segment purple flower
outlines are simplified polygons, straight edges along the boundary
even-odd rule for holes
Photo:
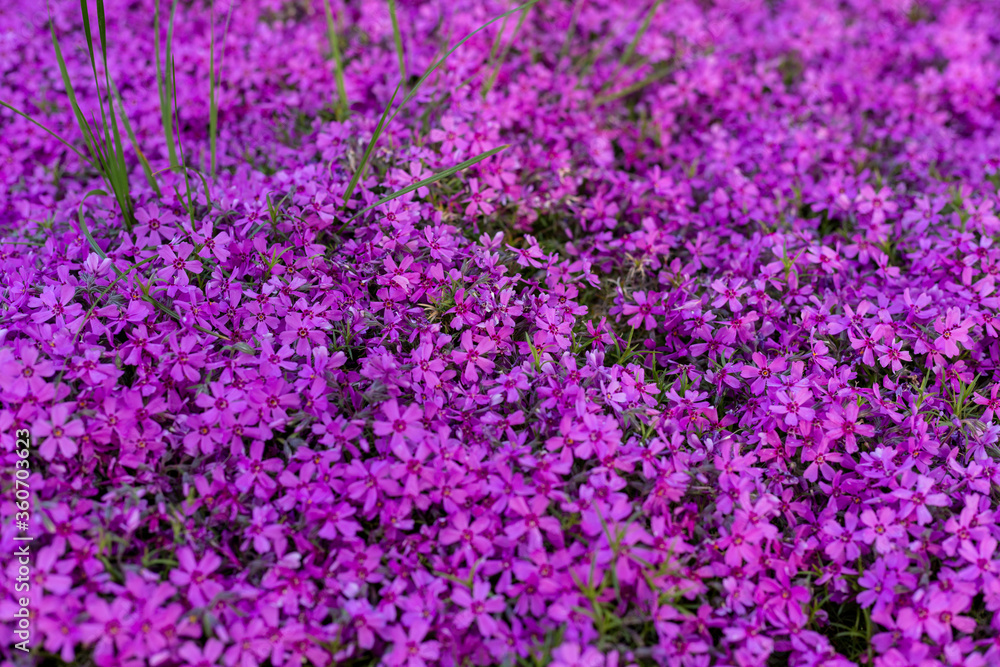
[[[874,544],[877,551],[882,554],[887,553],[894,548],[894,541],[902,538],[905,534],[903,527],[896,522],[896,514],[891,508],[883,507],[876,511],[870,510],[865,510],[860,514],[861,522],[865,526],[860,533],[861,540],[866,544]]]
[[[224,590],[223,586],[212,580],[211,575],[222,565],[222,560],[213,552],[206,550],[201,559],[197,560],[191,548],[183,547],[177,553],[179,567],[170,573],[170,581],[179,587],[186,589],[188,599],[192,605],[199,607],[204,606]]]
[[[387,635],[387,639],[392,643],[392,650],[385,658],[386,664],[395,667],[426,667],[429,662],[437,661],[440,654],[440,642],[425,639],[430,628],[428,623],[423,621],[416,621],[410,625],[408,633],[399,626],[392,626]]]
[[[461,628],[469,627],[474,621],[484,637],[490,637],[495,634],[498,628],[497,620],[490,614],[497,614],[503,611],[505,607],[504,601],[499,597],[490,595],[490,586],[488,582],[478,581],[473,584],[471,595],[467,588],[456,586],[452,593],[452,600],[463,609],[456,614],[455,621],[456,625]]]

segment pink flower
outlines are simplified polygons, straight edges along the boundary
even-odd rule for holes
[[[210,550],[206,550],[199,562],[196,558],[192,548],[184,546],[180,548],[177,553],[179,567],[170,572],[170,581],[179,587],[187,589],[187,598],[190,603],[197,607],[205,606],[219,594],[225,590],[223,586],[211,579],[210,575],[221,566],[222,560]]]
[[[872,437],[875,433],[874,427],[858,422],[860,408],[856,401],[850,399],[845,407],[836,402],[827,414],[827,418],[824,423],[827,437],[834,439],[844,437],[847,452],[852,453],[858,450],[856,436]]]
[[[771,411],[777,414],[784,415],[784,423],[789,426],[795,426],[802,422],[808,423],[812,421],[815,415],[814,410],[807,406],[812,403],[813,396],[808,389],[794,389],[791,394],[781,389],[775,393],[780,404],[771,406]]]
[[[490,615],[499,613],[504,610],[505,604],[502,598],[495,596],[489,596],[490,586],[488,582],[478,581],[474,583],[472,594],[465,587],[456,586],[452,594],[452,600],[463,609],[456,614],[455,622],[458,627],[465,628],[475,622],[481,634],[485,637],[489,637],[496,633],[498,626],[497,621]]]
[[[970,319],[961,320],[961,310],[955,306],[948,309],[943,322],[940,317],[934,322],[935,331],[939,332],[939,337],[935,341],[935,348],[949,358],[960,354],[958,343],[968,346],[970,341],[969,332],[972,323]]]
[[[192,259],[194,247],[188,243],[180,243],[176,247],[169,245],[162,246],[158,252],[165,265],[157,271],[157,275],[160,279],[173,282],[178,285],[185,285],[189,284],[188,272],[199,274],[203,268],[201,262],[196,259]]]
[[[895,212],[898,208],[896,204],[890,201],[892,193],[888,188],[882,187],[877,193],[871,185],[865,185],[862,188],[856,200],[858,203],[858,211],[861,213],[871,213],[873,222],[877,225],[881,224],[886,218],[886,214]]]
[[[583,650],[579,644],[572,642],[564,642],[552,651],[552,658],[551,667],[602,667],[605,663],[604,655],[596,647],[590,646]]]
[[[38,310],[32,316],[32,320],[37,323],[46,322],[54,318],[57,324],[63,324],[67,318],[73,320],[83,314],[83,305],[70,303],[75,298],[76,290],[72,285],[63,285],[58,287],[51,286],[45,287],[39,297],[33,297],[28,300],[28,306]]]
[[[37,424],[34,431],[35,435],[44,439],[39,448],[39,454],[43,459],[50,461],[54,459],[57,450],[66,458],[73,457],[79,449],[74,439],[79,437],[85,433],[85,428],[83,422],[77,419],[67,421],[75,405],[67,402],[54,405],[51,411],[51,419]]]
[[[746,379],[754,379],[750,389],[756,394],[761,394],[767,386],[776,382],[776,376],[787,368],[787,363],[782,357],[769,361],[762,353],[754,352],[751,356],[753,364],[745,364],[741,369],[740,376]]]
[[[385,658],[385,663],[390,667],[427,667],[429,661],[437,661],[440,653],[439,649],[440,645],[438,641],[424,640],[430,629],[429,624],[423,620],[418,620],[409,625],[409,633],[398,625],[391,626],[387,639],[392,643],[392,651]]]
[[[471,191],[469,202],[465,210],[465,216],[471,216],[481,212],[484,215],[489,215],[494,212],[495,208],[491,202],[495,196],[495,191],[489,188],[481,188],[477,178],[471,178],[469,181]]]
[[[415,440],[420,438],[424,432],[420,420],[424,414],[418,405],[412,404],[408,406],[401,412],[397,399],[392,399],[382,405],[384,418],[375,421],[373,426],[375,434],[379,436],[390,436],[390,446],[402,445],[406,440]]]
[[[631,316],[627,321],[628,325],[633,328],[637,328],[642,324],[648,331],[655,331],[657,324],[655,316],[663,313],[663,309],[652,300],[650,295],[643,291],[633,292],[632,297],[635,303],[626,303],[623,307],[623,314],[627,316]]]
[[[876,512],[870,509],[862,512],[861,521],[865,527],[861,532],[861,539],[867,544],[874,544],[877,551],[882,554],[890,552],[894,547],[894,540],[902,538],[905,534],[904,528],[896,522],[896,514],[891,508],[883,507]]]

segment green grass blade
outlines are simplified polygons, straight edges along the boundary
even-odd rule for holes
[[[220,58],[218,75],[215,66],[215,37],[214,14],[214,0],[213,9],[210,48],[210,112],[209,129],[210,151],[210,177],[214,179],[216,171],[217,157],[218,115],[218,102],[216,91],[220,81],[225,49],[225,45],[234,4],[230,4],[230,8],[226,20],[222,42],[223,54]]]
[[[91,157],[89,157],[81,152],[67,140],[43,124],[26,113],[1,100],[0,105],[12,111],[35,125],[53,137],[79,156],[83,160],[96,168],[98,167]]]
[[[110,69],[108,59],[108,44],[104,0],[96,0],[99,33],[101,41],[101,52],[105,75],[105,86],[108,92],[108,112],[107,116],[110,120],[110,127],[105,120],[103,129],[108,145],[108,154],[113,156],[115,191],[115,195],[122,210],[126,229],[131,232],[133,220],[133,205],[130,193],[130,188],[128,168],[125,160],[123,142],[114,109],[114,99],[112,95],[113,86],[110,75]],[[97,92],[100,98],[100,86],[98,85]]]
[[[178,134],[177,140],[180,157],[181,167],[179,168],[184,177],[186,192],[186,207],[188,211],[191,224],[191,232],[197,232],[195,216],[194,198],[192,193],[186,160],[184,159],[183,147],[180,135]],[[175,87],[173,91],[173,112],[176,118],[177,126],[181,127]],[[171,76],[175,81],[175,62],[170,60]]]
[[[326,19],[328,38],[334,63],[334,73],[338,98],[335,106],[335,110],[338,120],[344,121],[349,116],[349,104],[345,88],[343,60],[332,12],[329,3],[333,0],[322,0]]]
[[[216,88],[215,65],[214,55],[215,51],[215,25],[214,0],[211,5],[210,24],[209,83],[210,92],[209,107],[210,111],[209,118],[210,173],[210,177],[214,178],[216,167],[217,133],[218,111],[215,88]]]
[[[575,34],[578,23],[580,10],[584,0],[576,0],[572,11],[570,23],[563,46],[560,53],[559,62],[565,59],[569,54],[570,45]]]
[[[634,93],[651,84],[669,75],[674,71],[674,67],[664,67],[660,70],[654,72],[642,80],[619,91],[596,97],[594,101],[594,107],[616,100]]]
[[[652,19],[662,0],[655,0],[653,4],[645,16],[642,24],[623,54],[620,60],[619,64],[623,66],[627,65],[632,56],[639,41],[647,31],[651,23]]]
[[[371,205],[359,211],[350,218],[348,222],[352,221],[364,213],[376,207],[420,188],[431,184],[476,164],[492,156],[509,147],[508,144],[490,150],[448,169],[437,173],[426,179],[420,181],[390,194]]]
[[[447,52],[438,60],[433,63],[415,84],[402,101],[399,106],[389,119],[387,123],[392,121],[404,107],[409,100],[413,98],[420,87],[455,51],[476,35],[494,23],[525,9],[531,7],[536,4],[540,0],[530,0],[496,17],[466,36]]]
[[[159,8],[159,0],[154,0],[154,45],[157,85],[160,100],[161,120],[167,147],[169,161],[172,169],[179,168],[174,141],[174,135],[171,108],[172,91],[173,83],[169,72],[165,72],[161,60],[160,37],[161,32]],[[171,48],[177,0],[173,1],[167,35],[166,58],[167,63],[171,58]]]
[[[107,196],[108,192],[98,189],[94,189],[86,193],[80,203],[78,210],[79,224],[80,228],[92,250],[102,259],[108,258],[107,256],[97,243],[86,224],[83,212],[83,207],[87,199],[92,196]],[[119,270],[113,266],[116,272]]]
[[[645,16],[643,22],[624,52],[616,68],[610,77],[601,87],[602,92],[607,86],[612,85],[623,68],[626,67],[633,55],[638,42],[647,31],[656,11],[663,0],[655,0]]]
[[[402,82],[397,87],[385,110],[365,151],[361,161],[350,182],[344,196],[344,206],[347,205],[366,165],[375,144],[387,125],[395,118],[409,100],[414,96],[421,85],[453,53],[471,38],[492,24],[536,4],[540,0],[530,0],[525,3],[491,20],[468,35],[431,65],[424,74],[416,83],[393,113],[387,118]],[[485,153],[481,158],[488,157]]]
[[[54,23],[50,23],[50,32],[58,64],[68,99],[86,143],[92,158],[96,158],[96,165],[101,175],[105,175],[103,163],[100,158],[100,154],[90,127],[78,103],[59,44],[55,31]]]
[[[499,73],[500,68],[505,61],[532,7],[527,7],[519,16],[514,32],[499,58],[495,63],[491,74],[489,78],[484,84],[482,91],[482,95],[484,99],[493,86]]]
[[[119,91],[112,81],[111,88],[114,97],[118,104],[119,112],[123,125],[130,140],[136,152],[148,182],[158,197],[162,197],[162,193],[148,161],[141,149],[135,134],[127,117]]]
[[[387,116],[392,107],[393,103],[402,83],[400,83],[394,91],[389,101],[363,154],[362,158],[353,175],[345,192],[344,199],[345,207],[349,201],[370,157],[372,151],[384,129]]]
[[[497,61],[497,58],[500,52],[500,45],[508,23],[509,17],[505,17],[502,22],[498,32],[491,48],[487,64],[488,68],[492,71]],[[485,88],[486,82],[483,83],[483,93],[485,96]]]
[[[396,0],[388,0],[389,11],[393,28],[394,39],[400,74],[400,80],[404,86],[407,79],[407,74],[403,46],[397,13]]]

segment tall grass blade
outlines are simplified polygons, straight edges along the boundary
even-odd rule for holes
[[[434,62],[420,78],[392,114],[388,115],[393,106],[395,98],[404,82],[398,85],[383,113],[363,156],[362,160],[355,172],[344,195],[344,206],[347,205],[368,160],[372,150],[385,128],[414,96],[420,87],[447,59],[453,53],[471,38],[492,24],[536,4],[540,0],[531,0],[494,18],[465,37],[439,59]]]
[[[397,13],[396,0],[388,0],[389,11],[393,29],[394,39],[400,73],[400,79],[404,86],[407,79],[407,72],[405,62],[405,57]]]
[[[334,108],[337,119],[343,121],[349,116],[349,104],[345,88],[343,59],[340,48],[333,15],[329,3],[333,0],[321,0],[324,8],[329,43],[334,63],[334,74],[338,97]]]
[[[179,171],[183,174],[186,192],[186,207],[188,211],[191,224],[191,228],[192,232],[197,232],[195,216],[194,199],[191,188],[187,164],[183,152],[183,147],[180,135],[179,133],[177,137],[178,149],[180,152],[180,164]],[[176,88],[173,91],[173,111],[177,124],[177,128],[181,126],[176,95]],[[171,78],[175,79],[175,64],[172,58],[170,64],[170,70]]]
[[[113,96],[117,102],[122,123],[139,159],[148,183],[154,191],[158,197],[162,197],[162,193],[159,187],[148,160],[142,151],[139,143],[128,119],[124,107],[119,91],[112,81],[111,83]]]
[[[130,231],[132,224],[132,204],[129,192],[127,173],[120,143],[120,136],[116,142],[109,131],[102,99],[100,105],[101,115],[104,132],[103,137],[98,137],[93,126],[88,122],[78,103],[55,30],[54,24],[50,22],[50,32],[60,71],[69,101],[94,163],[103,179],[113,193],[123,214],[126,226]],[[101,92],[96,67],[96,57],[93,50],[93,41],[88,11],[84,2],[82,6],[85,31],[89,48],[97,93],[100,100]],[[103,19],[103,3],[99,3],[101,15]],[[106,73],[106,83],[111,81]]]
[[[613,84],[621,70],[626,67],[633,55],[639,41],[648,29],[655,14],[662,0],[655,0],[645,16],[643,22],[624,52],[620,59],[616,68],[612,74],[602,86],[599,92],[603,92],[606,87]]]
[[[511,146],[508,144],[490,150],[450,168],[437,173],[426,179],[420,181],[390,194],[371,205],[355,213],[347,222],[352,221],[364,213],[376,207],[420,188],[431,184],[476,164]]]
[[[159,0],[154,0],[154,26],[155,38],[154,43],[157,85],[160,102],[161,118],[171,169],[179,168],[174,141],[174,133],[172,120],[171,105],[173,80],[170,72],[165,72],[161,62],[160,36],[161,32]],[[177,0],[173,0],[167,34],[165,62],[170,62],[172,58],[172,40]]]
[[[502,65],[505,61],[532,7],[527,7],[519,16],[514,32],[499,58],[495,63],[491,74],[487,81],[483,84],[482,95],[484,99],[495,83],[497,76]]]
[[[570,45],[575,34],[578,23],[582,0],[576,0],[572,11],[570,23],[563,46],[561,50],[559,60],[560,62],[566,58],[569,54]]]
[[[0,99],[0,105],[8,109],[32,123],[60,142],[76,154],[86,162],[97,168],[99,167],[90,156],[84,154],[80,151],[67,140],[28,114],[5,102]]]
[[[110,71],[108,63],[108,43],[104,0],[96,0],[99,35],[101,42],[101,53],[105,76],[105,84],[108,100],[108,112],[105,117],[103,103],[101,104],[103,133],[107,147],[107,152],[110,158],[111,170],[115,195],[122,210],[126,228],[131,231],[133,220],[133,203],[131,198],[127,164],[125,160],[123,142],[114,109]],[[86,8],[86,0],[80,0],[86,17],[87,13]],[[96,78],[96,66],[92,49],[91,56]],[[97,82],[97,92],[100,100],[100,86]],[[88,26],[88,45],[90,45],[90,35]]]
[[[103,178],[105,174],[103,158],[89,125],[78,103],[72,83],[56,36],[54,23],[50,22],[51,37],[58,64],[66,93],[78,125],[83,135],[93,162],[96,161],[95,165]]]
[[[214,179],[216,171],[217,155],[218,111],[218,100],[215,93],[221,77],[222,63],[225,51],[225,44],[234,4],[230,4],[230,8],[226,20],[223,37],[223,57],[220,57],[218,76],[216,72],[215,63],[215,37],[214,4],[213,0],[212,11],[212,23],[210,41],[210,107],[209,130],[210,156],[210,177]]]
[[[540,0],[528,0],[528,1],[498,16],[481,26],[461,40],[438,60],[434,62],[414,85],[410,91],[404,98],[397,109],[389,118],[386,124],[392,121],[409,101],[415,96],[417,91],[424,82],[459,48],[476,35],[494,23],[536,4]]]
[[[654,2],[645,16],[642,24],[623,54],[619,62],[619,66],[625,66],[631,58],[639,41],[648,29],[655,13],[663,0],[654,0]]]
[[[675,68],[671,67],[665,67],[654,72],[640,81],[621,90],[596,97],[593,103],[593,107],[599,106],[609,102],[614,101],[627,96],[638,91],[647,86],[667,76],[673,72]]]
[[[394,91],[391,98],[378,123],[371,139],[367,145],[361,160],[354,173],[345,192],[344,199],[344,205],[346,206],[366,166],[376,142],[382,133],[386,124],[386,118],[395,98],[399,91],[402,81]]]

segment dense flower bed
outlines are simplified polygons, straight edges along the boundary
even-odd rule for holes
[[[160,194],[150,186],[131,140],[123,139],[133,213],[124,213],[87,157],[50,38],[50,15],[79,104],[96,124],[101,113],[87,46],[79,3],[8,2],[0,7],[0,97],[69,141],[82,156],[24,117],[0,108],[0,437],[3,443],[3,638],[9,660],[23,660],[13,646],[15,430],[32,433],[32,660],[103,665],[589,665],[1000,665],[1000,526],[997,521],[1000,358],[997,329],[1000,31],[994,3],[931,0],[607,2],[544,0],[490,24],[460,46],[418,87],[419,77],[463,38],[515,6],[491,0],[332,2],[330,16],[344,69],[340,82],[321,1],[179,2],[173,30],[176,147],[164,138],[152,0],[106,6],[109,74]],[[379,200],[501,146],[494,155],[372,208]],[[394,107],[356,187],[349,185],[389,103]],[[212,171],[212,104],[218,104],[217,166]],[[170,6],[159,11],[163,57]],[[192,171],[168,170],[171,149]]]

